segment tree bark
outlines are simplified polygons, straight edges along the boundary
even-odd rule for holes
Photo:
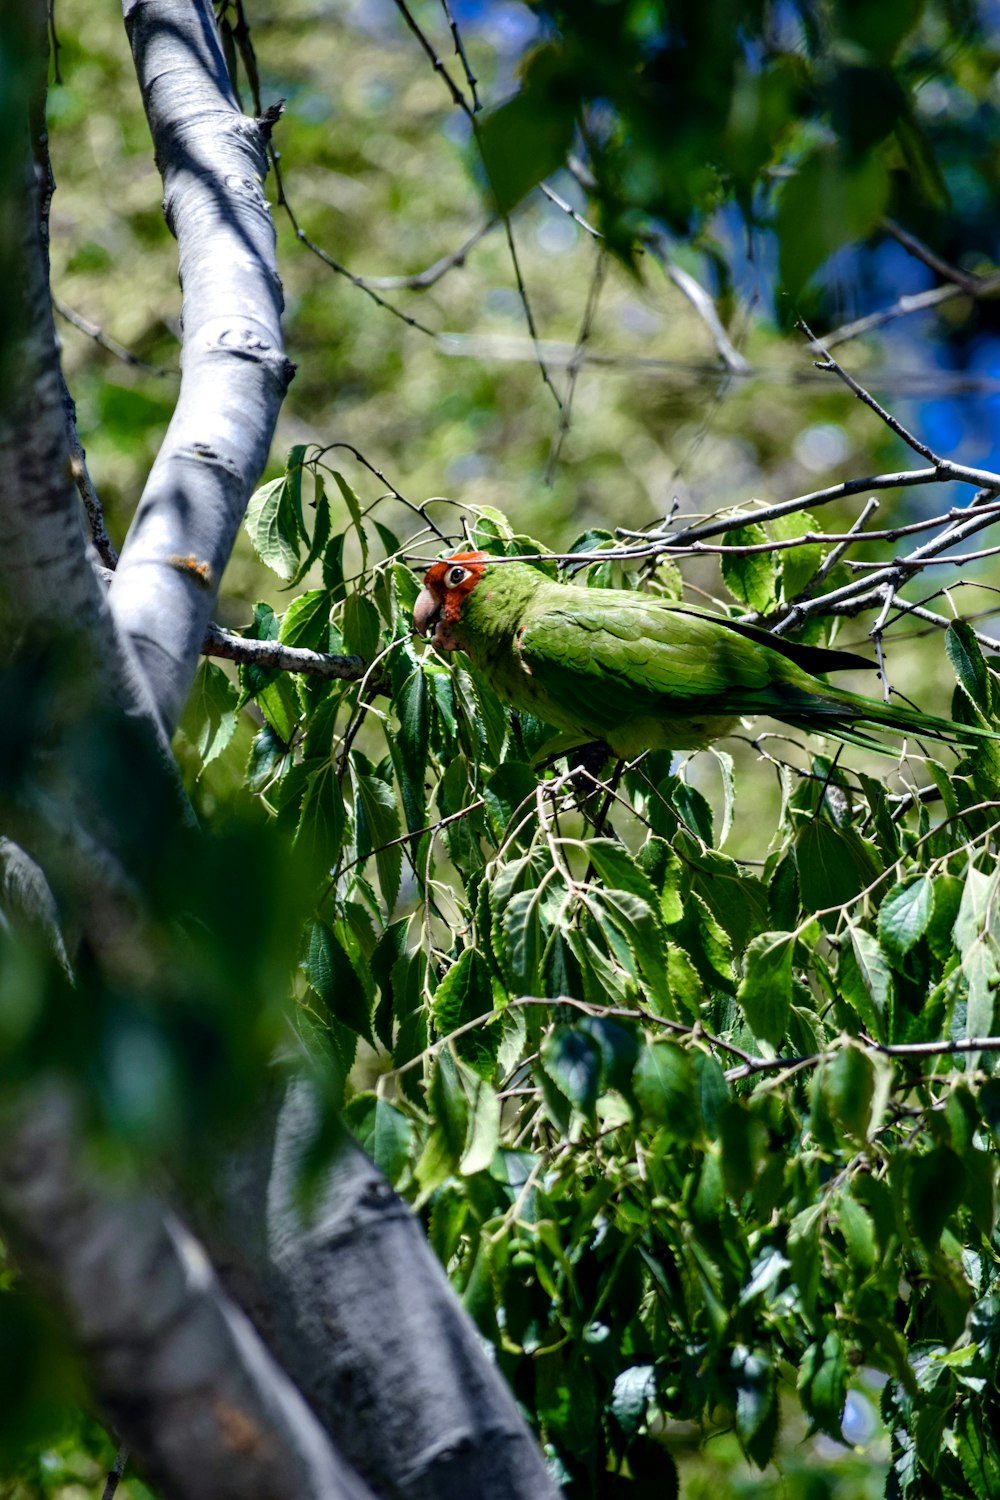
[[[250,494],[264,466],[281,403],[294,369],[283,353],[280,318],[283,302],[275,255],[275,235],[262,185],[267,170],[266,127],[241,115],[231,89],[210,5],[190,0],[125,0],[124,16],[163,183],[165,216],[179,243],[183,325],[182,378],[178,403],[122,550],[110,592],[111,611],[134,644],[167,734],[177,727],[224,571]]]

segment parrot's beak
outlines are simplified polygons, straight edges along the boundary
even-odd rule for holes
[[[432,633],[440,618],[442,603],[428,588],[424,587],[420,592],[414,605],[413,616],[414,629],[419,634],[426,637]]]

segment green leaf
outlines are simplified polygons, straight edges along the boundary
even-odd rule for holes
[[[767,932],[752,939],[744,957],[743,975],[737,995],[751,1029],[757,1038],[778,1047],[785,1034],[792,1002],[793,957],[795,942],[794,934]]]
[[[347,830],[347,817],[341,785],[329,760],[322,760],[315,769],[310,769],[313,763],[304,761],[295,771],[304,771],[307,777],[294,837],[295,848],[307,856],[320,871],[329,871],[337,861],[343,846]]]
[[[663,932],[659,921],[657,897],[644,876],[653,904],[629,890],[605,889],[595,893],[596,899],[604,909],[611,923],[622,935],[635,957],[644,982],[664,1014],[672,1015],[672,1006],[666,974],[666,958]],[[642,874],[634,867],[636,876]]]
[[[573,139],[577,101],[572,75],[564,76],[561,50],[556,46],[541,45],[529,55],[520,92],[496,108],[479,116],[477,138],[491,192],[498,212],[506,215],[524,196],[563,165]]]
[[[354,781],[359,805],[368,829],[364,852],[374,852],[381,892],[389,913],[394,909],[400,886],[402,858],[402,846],[394,841],[400,836],[400,827],[398,805],[391,786],[377,777],[354,771]],[[359,831],[359,847],[363,837]]]
[[[961,1158],[947,1146],[936,1146],[923,1155],[910,1157],[907,1181],[907,1202],[914,1231],[929,1251],[936,1246],[947,1221],[963,1201],[964,1172]]]
[[[878,915],[878,932],[882,947],[897,967],[925,933],[930,922],[933,908],[933,883],[929,875],[919,874],[910,877],[892,888],[881,904]]]
[[[360,1093],[350,1100],[344,1110],[345,1123],[379,1170],[393,1185],[398,1182],[407,1166],[414,1133],[412,1121],[388,1101],[372,1093]]]
[[[363,523],[361,502],[340,471],[333,471],[333,477],[342,496],[348,508],[354,527],[359,539],[362,554],[361,565],[362,572],[366,571],[368,566],[368,552],[367,533]]]
[[[871,850],[853,829],[838,827],[816,816],[806,822],[797,833],[794,847],[803,909],[808,912],[823,910],[848,903],[872,882],[880,872],[880,867]]]
[[[840,1337],[835,1330],[830,1330],[822,1341],[811,1344],[806,1351],[799,1369],[798,1388],[805,1410],[818,1428],[836,1440],[841,1440],[841,1423],[847,1391],[848,1365]]]
[[[763,1469],[770,1463],[778,1430],[776,1379],[772,1361],[764,1349],[751,1350],[738,1344],[731,1354],[730,1367],[736,1386],[736,1430],[743,1448],[758,1468]]]
[[[694,1066],[689,1052],[671,1041],[656,1041],[641,1050],[633,1075],[633,1086],[644,1115],[676,1139],[686,1141],[696,1139],[701,1131]]]
[[[475,1003],[470,1005],[470,998],[482,1000],[491,995],[488,974],[483,957],[474,948],[465,948],[439,982],[432,999],[432,1010],[435,1026],[439,1035],[446,1036],[471,1020],[492,1010],[492,1004],[487,1004],[477,1011]]]
[[[483,788],[483,795],[494,836],[499,842],[504,838],[512,822],[521,822],[533,810],[538,778],[527,764],[517,761],[505,761],[487,780]],[[529,818],[523,837],[531,836],[533,820]]]
[[[342,626],[345,644],[349,654],[357,654],[370,663],[378,653],[381,639],[381,620],[376,606],[365,595],[355,592],[348,595],[343,607]]]
[[[799,546],[782,549],[775,554],[780,569],[782,602],[787,605],[795,599],[812,579],[823,561],[824,549],[821,543],[804,543]],[[814,518],[807,512],[799,512],[772,519],[768,524],[768,530],[775,540],[788,541],[818,529]]]
[[[407,769],[412,773],[423,775],[428,755],[430,713],[424,671],[418,668],[407,678],[394,696],[394,705],[399,723],[399,742]]]
[[[846,1044],[838,1049],[832,1058],[821,1065],[815,1073],[812,1086],[813,1109],[821,1115],[825,1114],[841,1132],[856,1141],[866,1140],[875,1090],[875,1076],[871,1058],[854,1044]]]
[[[874,1269],[877,1259],[877,1245],[873,1222],[866,1209],[855,1199],[843,1191],[836,1198],[833,1206],[837,1222],[844,1239],[849,1259],[862,1276],[867,1276]]]
[[[326,590],[318,589],[309,591],[293,600],[281,621],[278,638],[283,644],[318,651],[329,650],[329,634],[331,607],[330,595]]]
[[[884,951],[868,931],[851,923],[848,927],[848,942],[842,943],[837,971],[838,984],[843,998],[853,1007],[864,1026],[876,1040],[885,1041],[888,1035],[887,1012],[892,996],[892,978]]]
[[[627,891],[636,896],[654,913],[659,907],[659,899],[650,879],[623,845],[610,839],[592,839],[587,842],[586,851],[598,874],[606,886],[614,890]]]
[[[308,928],[306,950],[301,966],[311,987],[332,1019],[361,1036],[371,1044],[374,1040],[371,1025],[371,995],[366,989],[353,962],[338,938],[326,923],[316,919]]]
[[[458,1165],[460,1175],[469,1177],[489,1169],[499,1145],[501,1114],[501,1102],[487,1080],[463,1069],[462,1073],[466,1094],[469,1100],[469,1118],[465,1148]]]
[[[977,1500],[995,1500],[1000,1491],[1000,1454],[995,1433],[990,1427],[990,1419],[978,1403],[963,1405],[958,1415],[956,1426],[957,1452],[963,1475]]]
[[[198,668],[185,709],[180,728],[201,757],[202,771],[224,751],[231,741],[236,728],[239,694],[224,670],[204,658]]]
[[[767,614],[777,603],[777,575],[774,552],[766,551],[746,554],[723,553],[721,559],[722,576],[729,590],[740,603],[761,614]],[[768,544],[770,540],[762,525],[755,523],[725,533],[721,543],[727,547],[744,547]]]
[[[633,1438],[646,1421],[650,1403],[655,1399],[657,1390],[655,1365],[635,1365],[622,1370],[615,1378],[609,1410],[626,1438]]]
[[[541,956],[541,934],[538,911],[538,895],[536,890],[517,892],[508,902],[502,913],[502,931],[512,982],[519,994],[533,994],[538,988],[539,961]]]
[[[578,1027],[558,1026],[543,1042],[541,1050],[541,1063],[549,1077],[569,1102],[593,1124],[595,1119],[594,1111],[601,1086],[603,1068],[601,1050],[595,1039]]]
[[[284,580],[290,580],[295,574],[299,558],[300,529],[288,473],[261,486],[252,496],[247,507],[244,524],[251,542],[262,561]]]
[[[845,243],[866,239],[885,211],[889,187],[887,167],[877,150],[853,163],[847,163],[837,146],[823,144],[800,164],[792,177],[783,186],[777,212],[776,224],[780,246],[779,257],[780,276],[790,297],[796,299],[822,264]]]
[[[959,682],[975,706],[989,719],[991,710],[990,673],[972,625],[963,620],[953,620],[947,628],[945,640],[947,654]]]
[[[416,1178],[424,1192],[429,1192],[457,1169],[465,1148],[470,1117],[469,1100],[461,1084],[458,1063],[446,1046],[439,1051],[432,1075],[428,1096],[433,1128],[415,1170]]]

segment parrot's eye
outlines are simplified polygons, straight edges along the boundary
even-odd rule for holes
[[[457,565],[450,568],[445,575],[445,580],[448,587],[456,587],[462,583],[469,575],[469,571],[460,565]]]

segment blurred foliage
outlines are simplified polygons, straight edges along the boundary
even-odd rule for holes
[[[472,671],[413,648],[411,549],[432,556],[465,528],[487,550],[608,544],[612,528],[733,506],[736,527],[764,503],[903,464],[901,444],[782,332],[794,309],[827,328],[931,284],[932,272],[882,232],[889,211],[964,271],[985,271],[998,255],[995,38],[972,3],[684,4],[659,0],[455,6],[485,109],[460,111],[389,0],[248,7],[263,104],[287,100],[276,134],[287,198],[310,239],[431,334],[406,324],[306,249],[276,205],[289,352],[300,368],[279,423],[274,462],[227,573],[219,618],[255,637],[372,660],[361,684],[203,664],[176,751],[210,838],[177,833],[158,770],[100,721],[84,740],[113,819],[134,820],[135,868],[154,912],[141,949],[111,984],[99,965],[71,995],[57,973],[9,942],[0,1053],[10,1075],[53,1061],[87,1083],[102,1146],[185,1160],[248,1107],[283,1025],[289,949],[296,947],[295,1025],[367,1150],[424,1215],[433,1244],[499,1359],[571,1496],[713,1494],[868,1499],[891,1461],[891,1495],[982,1497],[996,1492],[997,1252],[994,1209],[997,1105],[991,1058],[888,1058],[879,1047],[989,1032],[998,966],[994,819],[964,766],[826,758],[821,747],[733,742],[677,765],[661,754],[590,793],[543,759],[544,727],[508,714]],[[127,362],[64,322],[64,362],[112,534],[123,535],[174,405],[178,356],[176,261],[124,35],[115,12],[58,0],[58,73],[48,104],[56,182],[52,247],[54,295],[131,351]],[[27,1329],[23,1398],[40,1422],[13,1454],[21,1404],[0,1429],[11,1497],[99,1495],[111,1447],[77,1411],[75,1377],[8,1275],[3,1329]],[[933,417],[978,442],[986,403],[946,406],[951,370],[993,371],[995,303],[960,298],[883,342],[852,343],[850,367],[919,426]],[[826,551],[814,544],[748,568],[686,562],[682,587],[734,610],[795,598]],[[37,772],[34,674],[15,665],[3,695],[19,712],[4,742],[4,794],[15,808]],[[937,711],[951,685],[944,651],[889,633],[891,673]],[[706,324],[655,259],[653,247],[703,282],[751,374],[727,373]],[[958,636],[956,712],[993,717],[997,680],[968,637]],[[488,227],[496,201],[510,210],[523,284],[543,343],[533,346],[502,226]],[[884,496],[886,525],[944,509],[948,493]],[[427,0],[412,11],[464,90],[443,13]],[[457,264],[425,290],[379,282],[423,271],[448,254]],[[599,249],[581,219],[598,224],[615,252],[594,295]],[[622,585],[620,566],[598,563],[579,582]],[[644,582],[675,596],[682,578],[665,564]],[[846,503],[819,518],[833,531],[857,516]],[[742,1054],[789,1064],[743,1074]],[[244,62],[234,50],[244,108],[254,107]],[[990,459],[996,423],[965,460]],[[990,604],[966,574],[962,606]],[[564,403],[561,413],[539,375],[539,353]],[[579,218],[537,191],[545,179]],[[66,691],[42,672],[43,699]]]

